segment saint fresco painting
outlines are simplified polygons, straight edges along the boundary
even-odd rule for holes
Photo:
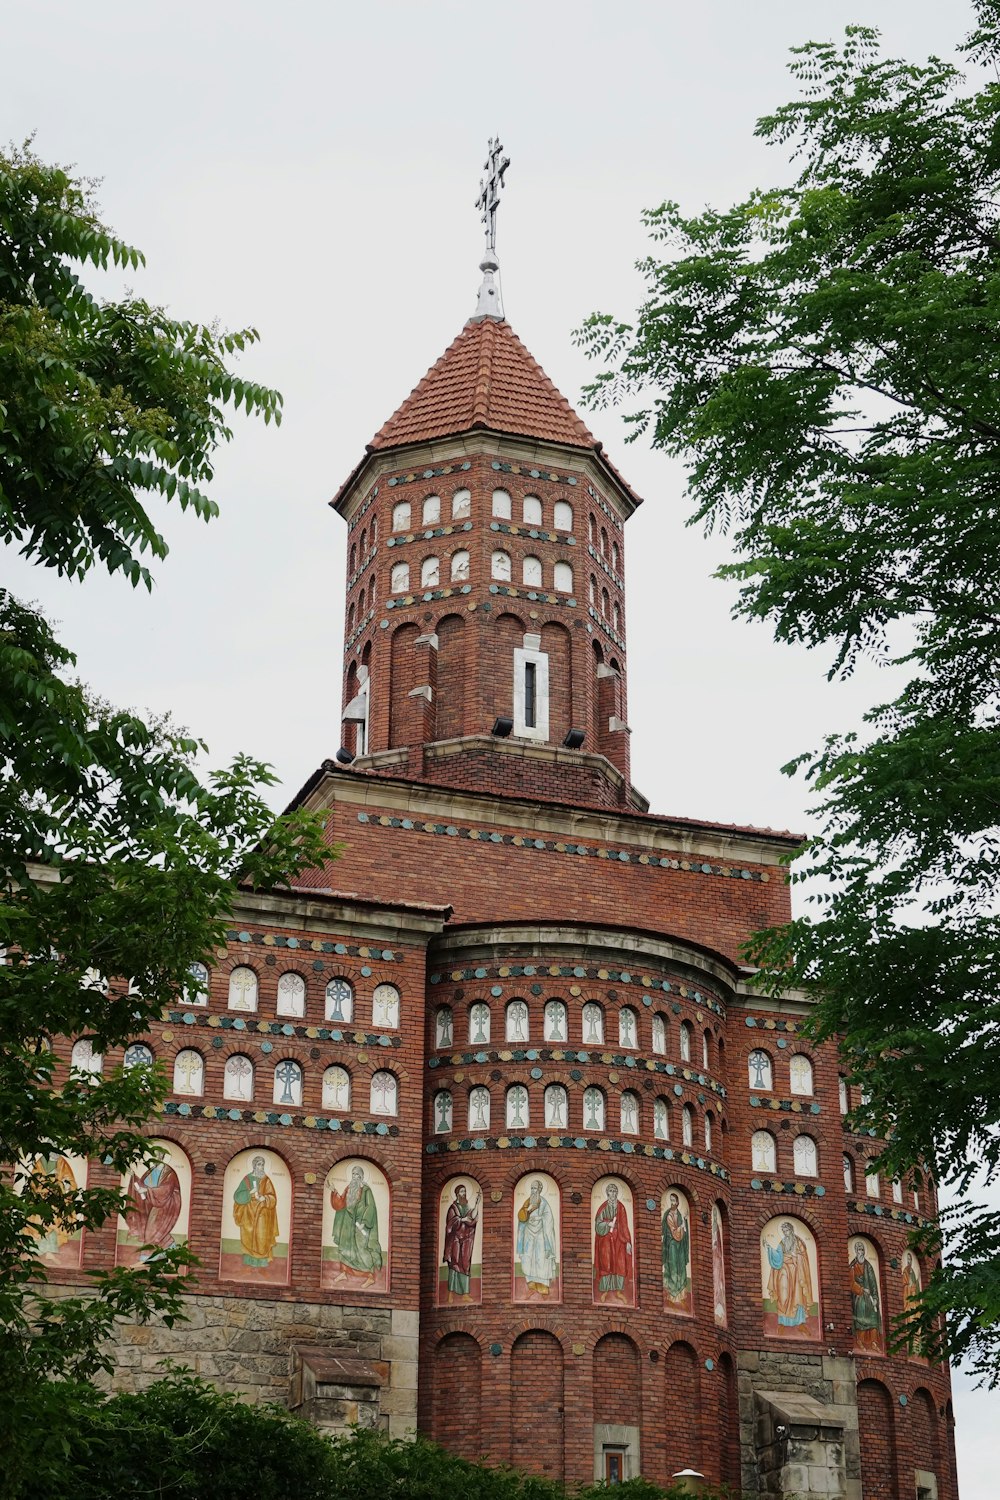
[[[47,1226],[31,1223],[30,1228],[36,1242],[35,1253],[48,1266],[73,1269],[80,1265],[82,1249],[82,1231],[74,1219],[70,1218]],[[61,1192],[71,1193],[87,1186],[87,1161],[73,1154],[53,1151],[36,1154],[34,1159],[22,1164],[22,1171],[36,1179],[36,1187],[50,1183]],[[23,1191],[24,1183],[18,1180],[15,1185],[18,1192]]]
[[[223,1189],[223,1211],[219,1279],[240,1281],[249,1284],[287,1285],[290,1273],[289,1254],[292,1208],[291,1180],[285,1162],[270,1148],[254,1148],[238,1153],[227,1166]]]
[[[561,1210],[559,1188],[550,1176],[541,1172],[524,1175],[516,1186],[513,1195],[513,1278],[512,1301],[517,1302],[555,1303],[561,1301]]]
[[[764,1331],[767,1336],[792,1340],[821,1339],[820,1291],[816,1242],[808,1226],[798,1219],[786,1215],[770,1219],[761,1232],[761,1264]]]
[[[185,1245],[188,1240],[192,1177],[190,1163],[185,1152],[171,1141],[154,1139],[149,1143],[155,1149],[122,1178],[122,1189],[128,1201],[126,1212],[118,1217],[116,1249],[116,1264],[127,1266],[154,1260],[164,1250]]]
[[[390,1193],[388,1179],[373,1162],[362,1158],[346,1158],[335,1165],[328,1174],[324,1188],[321,1280],[323,1287],[346,1292],[361,1291],[380,1293],[388,1291],[390,1282]]]
[[[438,1225],[438,1273],[436,1283],[436,1300],[439,1305],[480,1304],[482,1300],[482,1195],[480,1185],[472,1177],[454,1177],[445,1184],[440,1193]]]
[[[632,1191],[627,1184],[619,1178],[606,1177],[598,1180],[591,1191],[591,1216],[593,1228],[592,1262],[593,1270],[593,1299],[597,1304],[635,1306],[635,1285],[634,1208]]]
[[[848,1242],[848,1287],[851,1299],[852,1329],[855,1352],[881,1354],[885,1352],[884,1329],[884,1309],[880,1281],[878,1252],[873,1242],[864,1236],[852,1235]]]
[[[693,1313],[693,1299],[691,1262],[691,1217],[689,1201],[681,1189],[671,1186],[661,1197],[661,1229],[662,1273],[665,1311],[689,1315]]]
[[[712,1236],[713,1311],[716,1326],[727,1327],[727,1311],[725,1269],[724,1227],[721,1207],[717,1201],[712,1208],[711,1222]]]

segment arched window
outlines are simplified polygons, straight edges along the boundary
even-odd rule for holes
[[[441,514],[441,503],[439,495],[433,494],[424,498],[422,509],[422,526],[427,527],[437,526],[440,522]]]
[[[452,553],[450,561],[450,578],[452,583],[468,581],[470,574],[470,555],[468,551],[463,549]]]
[[[199,1006],[206,1005],[208,1000],[209,978],[209,971],[206,965],[200,962],[194,962],[189,969],[189,979],[182,996],[183,1003],[187,1006]]]
[[[902,1205],[903,1201],[903,1188],[900,1179],[894,1179],[891,1184],[892,1190],[892,1199],[895,1204]]]
[[[870,1168],[865,1174],[866,1192],[868,1197],[877,1199],[880,1195],[880,1180],[878,1171]]]
[[[606,529],[602,526],[600,529],[600,549],[602,557],[607,558],[608,554],[608,535]]]
[[[612,609],[612,618],[613,628],[616,634],[620,634],[621,630],[621,616],[619,603],[615,599]]]
[[[685,1021],[681,1023],[679,1030],[679,1045],[680,1057],[682,1062],[691,1063],[691,1054],[692,1029],[691,1024]]]
[[[243,1054],[235,1054],[226,1060],[223,1081],[223,1097],[229,1099],[243,1101],[252,1101],[254,1089],[254,1068],[250,1059]]]
[[[325,993],[325,1018],[331,1021],[349,1023],[353,1018],[353,991],[351,986],[343,977],[335,977],[328,982]]]
[[[848,1087],[845,1079],[841,1076],[838,1080],[839,1102],[840,1113],[845,1116],[849,1111],[849,1100]]]
[[[620,1129],[623,1134],[639,1134],[639,1097],[634,1091],[624,1090],[620,1097]]]
[[[529,1022],[528,1007],[522,999],[513,999],[508,1004],[505,1011],[506,1029],[506,1041],[511,1042],[526,1042],[529,1038]]]
[[[617,542],[612,542],[612,568],[617,574],[620,570],[620,559],[619,548]]]
[[[304,979],[297,973],[289,971],[281,975],[278,982],[276,1011],[278,1015],[301,1017],[305,1015],[306,988]]]
[[[682,1109],[682,1137],[684,1146],[693,1147],[694,1131],[694,1111],[691,1105],[685,1104]]]
[[[526,1129],[529,1124],[529,1107],[528,1090],[522,1085],[516,1084],[508,1088],[506,1094],[506,1125],[508,1129]]]
[[[492,514],[495,519],[511,520],[512,511],[510,494],[505,489],[495,489],[492,496]]]
[[[751,1163],[753,1171],[768,1172],[775,1172],[777,1168],[775,1138],[770,1132],[763,1130],[754,1132],[751,1139]]]
[[[713,1118],[711,1112],[706,1112],[704,1119],[704,1134],[705,1148],[706,1152],[711,1153],[713,1149]]]
[[[471,492],[465,487],[455,492],[452,499],[452,520],[469,518],[471,514]]]
[[[554,572],[554,587],[557,592],[572,593],[574,584],[572,565],[566,562],[560,561],[555,563]]]
[[[172,1088],[175,1094],[198,1096],[204,1093],[204,1061],[200,1053],[193,1049],[183,1049],[176,1054],[173,1065]]]
[[[375,601],[376,579],[374,573],[370,579],[368,595],[368,608],[373,609]]]
[[[396,1116],[398,1107],[398,1093],[397,1080],[391,1072],[379,1070],[372,1075],[370,1087],[370,1113],[386,1116]]]
[[[303,1076],[300,1064],[292,1059],[281,1059],[274,1068],[272,1099],[275,1104],[301,1106],[302,1100]]]
[[[664,1055],[667,1049],[667,1021],[663,1014],[658,1012],[652,1017],[652,1049],[655,1054]]]
[[[405,563],[396,563],[391,570],[390,581],[391,593],[405,593],[409,588],[409,565]]]
[[[596,580],[593,574],[589,576],[588,589],[589,602],[592,607],[596,606]]]
[[[606,620],[610,614],[610,598],[608,590],[602,587],[601,594],[601,614]]]
[[[591,545],[593,545],[595,540],[595,518],[592,512],[588,517],[588,540]]]
[[[790,1058],[789,1065],[790,1090],[792,1094],[812,1096],[814,1090],[812,1065],[809,1058],[801,1054],[795,1054]]]
[[[528,526],[535,527],[542,526],[542,502],[537,496],[527,495],[523,501],[523,523]]]
[[[669,1102],[664,1096],[658,1096],[654,1101],[654,1138],[663,1141],[669,1140]]]
[[[355,605],[353,601],[349,604],[347,620],[347,635],[353,634],[355,619]]]
[[[586,1044],[603,1045],[604,1039],[604,1019],[602,1006],[595,1002],[588,1002],[583,1007],[582,1013],[583,1031],[583,1042]]]
[[[605,1127],[605,1099],[602,1089],[592,1086],[584,1090],[583,1102],[584,1108],[584,1129],[603,1131]]]
[[[257,1010],[258,990],[257,977],[253,970],[245,966],[237,966],[230,972],[228,991],[228,1009],[237,1011],[252,1012]]]
[[[357,559],[357,549],[355,544],[351,544],[349,559],[349,573],[352,577],[356,571]]]
[[[362,528],[360,535],[360,541],[359,545],[361,558],[363,562],[367,549],[367,528]]]
[[[566,1129],[568,1125],[568,1099],[567,1092],[564,1086],[560,1084],[552,1084],[545,1089],[544,1098],[544,1122],[547,1129]]]
[[[95,1077],[101,1075],[103,1071],[103,1056],[94,1050],[93,1042],[87,1038],[79,1040],[73,1045],[71,1055],[71,1068],[78,1073],[90,1075]]]
[[[398,1028],[400,1023],[400,992],[392,983],[381,983],[373,991],[372,1012],[372,1025],[387,1030]]]
[[[767,1052],[761,1049],[755,1049],[748,1055],[748,1075],[749,1087],[753,1090],[773,1090],[773,1074],[771,1058]]]
[[[453,1126],[453,1101],[451,1092],[446,1089],[435,1091],[433,1098],[433,1128],[435,1133],[447,1133],[451,1131]]]
[[[573,530],[573,507],[566,501],[556,501],[554,508],[554,529],[569,532]]]
[[[844,1154],[843,1159],[843,1167],[844,1183],[846,1192],[850,1194],[854,1192],[854,1178],[853,1163],[850,1155]]]
[[[473,1045],[486,1044],[490,1041],[490,1006],[483,1002],[477,1002],[470,1007],[469,1016],[469,1043]]]
[[[468,1128],[473,1131],[488,1131],[490,1126],[490,1092],[485,1086],[477,1086],[470,1090],[468,1101]]]
[[[377,514],[372,516],[371,525],[371,548],[374,549],[376,545],[378,526],[378,519]]]
[[[812,1177],[817,1176],[817,1153],[816,1144],[812,1137],[805,1135],[800,1135],[794,1140],[793,1151],[793,1160],[795,1175],[799,1176]]]
[[[544,1007],[543,1036],[546,1042],[564,1043],[568,1040],[567,1025],[567,1013],[565,1004],[557,1000],[549,1000]]]
[[[541,561],[535,556],[526,556],[523,560],[522,575],[524,586],[532,588],[538,588],[542,586],[543,574]]]
[[[511,581],[511,559],[509,554],[502,550],[497,550],[492,553],[491,566],[491,575],[493,579],[505,582]]]
[[[350,1108],[350,1076],[345,1068],[334,1064],[324,1071],[322,1083],[322,1103],[324,1108],[337,1113]]]
[[[702,1063],[704,1071],[708,1071],[710,1067],[710,1032],[705,1029],[702,1039]]]
[[[435,556],[430,556],[423,559],[421,566],[421,588],[428,589],[438,587],[440,580],[440,567],[439,558]]]
[[[409,501],[400,501],[392,509],[392,528],[394,532],[401,532],[409,529],[411,522],[411,507]]]
[[[154,1060],[152,1051],[145,1043],[133,1042],[126,1047],[123,1059],[123,1065],[126,1070],[138,1067],[147,1067],[152,1065]]]
[[[618,1035],[619,1045],[624,1048],[634,1049],[638,1046],[637,1031],[637,1014],[633,1008],[627,1006],[620,1009],[618,1019]]]
[[[442,1006],[437,1009],[435,1016],[435,1048],[449,1048],[453,1046],[453,1013],[450,1006]]]

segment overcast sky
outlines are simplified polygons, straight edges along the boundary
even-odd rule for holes
[[[630,314],[642,287],[633,265],[646,249],[639,211],[671,197],[693,211],[787,177],[785,161],[752,137],[754,119],[788,97],[787,48],[861,21],[881,27],[888,51],[915,59],[953,52],[970,16],[966,5],[927,0],[704,0],[699,4],[516,0],[489,7],[429,0],[413,4],[174,0],[170,5],[38,0],[5,13],[0,138],[19,140],[35,130],[38,153],[96,178],[105,221],[147,254],[148,269],[129,278],[136,291],[180,316],[258,327],[262,339],[242,368],[284,392],[286,417],[279,429],[235,419],[235,441],[219,458],[213,493],[223,513],[210,527],[170,513],[162,518],[172,549],[151,597],[99,576],[73,587],[4,555],[3,580],[54,616],[87,681],[112,702],[169,713],[209,742],[215,763],[245,748],[276,765],[281,802],[338,746],[344,599],[344,525],[325,505],[372,435],[462,327],[475,305],[482,234],[473,204],[487,137],[499,131],[512,162],[497,230],[506,313],[516,331],[571,401],[592,373],[571,332],[592,309]],[[628,657],[634,779],[656,811],[804,830],[808,794],[777,768],[889,692],[874,666],[846,686],[828,686],[820,656],[773,645],[767,629],[730,621],[731,589],[710,576],[726,555],[724,541],[685,530],[684,470],[640,443],[626,448],[621,418],[602,412],[586,419],[645,503],[626,532]],[[962,1500],[994,1500],[998,1397],[972,1392],[957,1374],[956,1401]]]

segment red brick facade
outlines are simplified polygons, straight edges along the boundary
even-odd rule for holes
[[[740,957],[748,934],[790,913],[781,858],[797,841],[789,835],[652,816],[630,783],[626,696],[624,524],[638,502],[504,325],[461,338],[389,423],[335,500],[349,527],[344,744],[354,763],[324,762],[295,800],[329,813],[329,838],[344,854],[290,896],[247,897],[213,973],[207,1006],[179,1005],[149,1042],[168,1068],[180,1047],[203,1054],[204,1093],[172,1095],[158,1133],[185,1149],[193,1165],[191,1244],[202,1260],[195,1293],[302,1306],[304,1326],[335,1303],[350,1311],[321,1342],[348,1339],[350,1318],[381,1306],[420,1315],[415,1411],[421,1427],[457,1453],[523,1465],[575,1483],[598,1475],[609,1452],[659,1483],[686,1466],[757,1492],[756,1402],[795,1393],[826,1403],[845,1430],[844,1497],[910,1499],[918,1472],[934,1474],[940,1500],[956,1500],[948,1370],[856,1349],[848,1275],[849,1246],[859,1233],[876,1246],[883,1316],[902,1311],[908,1229],[935,1204],[864,1180],[873,1141],[844,1134],[836,1052],[802,1042],[803,1003],[756,1000]],[[294,1193],[287,1286],[217,1280],[225,1164],[239,1151],[259,1146],[286,1162]],[[367,1290],[356,1275],[335,1289],[320,1278],[328,1173],[347,1156],[372,1162],[391,1184],[388,1289]],[[796,1328],[765,1321],[760,1234],[770,1220],[793,1220],[816,1238],[819,1312]],[[477,1187],[481,1223],[469,1293],[447,1291],[438,1223],[459,1176]],[[518,1214],[541,1176],[558,1212],[558,1276],[535,1283],[515,1273]],[[612,1177],[630,1212],[625,1290],[604,1293],[594,1267],[595,1209]],[[665,1293],[662,1219],[672,1189],[688,1203],[691,1281],[686,1308]],[[517,651],[545,659],[546,733],[495,735],[496,720],[516,718]],[[524,399],[460,400],[486,359],[531,387]],[[254,1062],[254,1099],[237,1104],[223,1098],[224,1060],[237,1051]],[[302,1104],[272,1103],[273,1066],[287,1057],[302,1067]],[[230,1008],[229,971],[238,964],[258,974],[256,1010],[238,1015]],[[304,1015],[277,1016],[277,980],[292,971],[306,983]],[[337,976],[351,983],[355,1010],[349,1025],[332,1021],[323,996]],[[336,1064],[350,1073],[350,1107],[332,1108],[322,1092],[324,1070]],[[396,1078],[396,1113],[373,1114],[369,1092],[374,1071]],[[399,1025],[376,1024],[374,990],[386,982],[400,992]],[[112,1231],[84,1238],[83,1266],[106,1265],[114,1250]],[[773,1140],[773,1167],[754,1164],[754,1132]],[[384,1367],[411,1358],[388,1338],[381,1346]],[[749,1054],[764,1050],[771,1070],[756,1076]],[[726,1269],[713,1258],[713,1208]],[[562,746],[571,729],[585,735],[578,749]]]

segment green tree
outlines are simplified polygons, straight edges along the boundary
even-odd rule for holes
[[[871,1097],[858,1122],[890,1140],[882,1164],[891,1173],[928,1170],[964,1194],[980,1162],[992,1173],[1000,1161],[1000,957],[997,919],[1000,762],[997,659],[1000,654],[1000,138],[1000,9],[995,0],[976,0],[976,27],[962,48],[974,79],[936,57],[921,65],[882,56],[876,31],[851,26],[842,44],[812,42],[794,51],[790,70],[800,96],[757,123],[757,135],[791,153],[799,175],[728,209],[687,216],[669,202],[644,216],[660,251],[642,263],[647,294],[633,323],[593,315],[579,338],[605,365],[588,392],[591,404],[629,402],[633,434],[687,460],[694,521],[731,532],[736,560],[719,571],[740,584],[735,614],[772,623],[777,640],[828,648],[831,677],[850,674],[863,654],[891,663],[906,683],[899,695],[870,709],[862,733],[837,733],[784,769],[805,773],[818,796],[819,830],[792,866],[793,881],[810,881],[811,913],[755,939],[750,952],[770,986],[803,985],[818,998],[814,1035],[843,1038],[845,1058]],[[920,1315],[926,1340],[942,1338],[939,1312],[950,1313],[946,1343],[995,1384],[1000,1377],[1000,1216],[967,1205],[953,1217],[948,1262],[934,1275]]]
[[[113,1362],[104,1340],[117,1317],[178,1316],[177,1253],[95,1277],[86,1295],[64,1296],[47,1284],[43,1250],[82,1225],[95,1229],[117,1213],[122,1199],[116,1186],[85,1187],[56,1169],[59,1152],[104,1163],[106,1184],[135,1161],[165,1088],[155,1067],[76,1074],[54,1060],[52,1038],[85,1036],[101,1054],[143,1032],[189,984],[191,964],[209,959],[221,942],[237,883],[272,888],[330,856],[320,823],[306,814],[275,820],[264,798],[271,771],[248,757],[204,779],[197,764],[205,746],[167,723],[148,723],[99,701],[71,679],[74,659],[41,616],[0,589],[0,944],[7,952],[0,970],[0,1162],[9,1164],[0,1184],[0,1495],[18,1494],[45,1430],[52,1378],[86,1380]],[[230,403],[270,418],[280,412],[277,393],[235,378],[224,361],[256,336],[176,321],[139,300],[99,302],[82,280],[86,268],[140,264],[141,256],[104,230],[84,187],[26,150],[0,156],[0,535],[30,558],[76,579],[98,564],[150,585],[143,554],[161,559],[167,551],[148,510],[152,499],[173,500],[207,519],[216,508],[199,487],[210,479],[213,448],[230,437],[223,413]]]

